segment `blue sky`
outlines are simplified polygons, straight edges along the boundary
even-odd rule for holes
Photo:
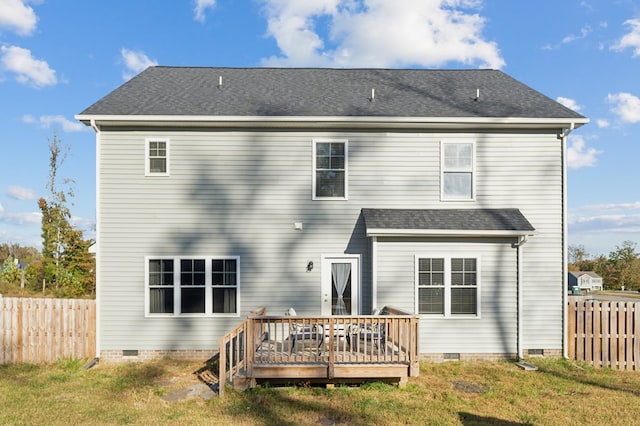
[[[74,120],[75,115],[149,65],[254,67],[258,66],[428,68],[497,68],[590,118],[591,123],[571,133],[568,143],[569,173],[569,244],[583,244],[590,255],[606,254],[627,239],[640,244],[640,198],[638,162],[640,155],[640,0],[303,0],[95,1],[59,0],[0,0],[0,241],[40,247],[40,218],[36,200],[47,193],[49,151],[47,146],[54,133],[70,149],[58,175],[75,180],[72,210],[74,223],[91,238],[95,230],[95,140],[93,132]]]

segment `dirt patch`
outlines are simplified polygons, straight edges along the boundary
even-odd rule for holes
[[[215,396],[217,396],[217,391],[215,391],[210,387],[205,384],[201,383],[197,383],[186,388],[174,389],[169,391],[162,399],[168,402],[176,402],[181,401],[188,398],[200,397],[206,400],[210,399]]]

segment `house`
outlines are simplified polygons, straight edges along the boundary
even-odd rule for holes
[[[603,290],[603,280],[599,275],[594,272],[590,271],[569,271],[568,274],[568,289],[570,290],[574,287],[578,287],[581,291],[584,290],[588,292],[591,291],[599,291]]]
[[[218,349],[219,338],[242,321],[252,309],[264,305],[272,315],[281,315],[293,306],[299,315],[367,314],[386,305],[419,316],[419,349],[424,358],[492,359],[538,353],[560,356],[565,348],[563,328],[566,302],[566,137],[573,130],[589,120],[498,70],[200,68],[159,66],[149,68],[104,97],[75,117],[96,132],[98,356],[102,359],[145,358],[168,354],[201,358]]]

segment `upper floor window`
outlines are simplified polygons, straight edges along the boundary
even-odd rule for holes
[[[343,199],[347,199],[347,182],[348,148],[346,140],[314,140],[314,149],[313,166],[314,170],[313,181],[313,199],[332,198]]]
[[[475,151],[473,142],[443,142],[441,144],[441,196],[443,200],[471,200],[475,199],[474,164]]]
[[[146,156],[146,164],[145,175],[169,175],[169,140],[160,138],[147,138],[145,142]]]
[[[222,258],[205,257],[193,258],[159,258],[147,257],[147,312],[151,314],[159,314],[173,316],[188,314],[237,314],[239,310],[238,302],[239,280],[239,261],[238,257]]]
[[[417,313],[422,314],[430,314],[448,316],[479,316],[479,259],[475,257],[416,257],[416,294]]]

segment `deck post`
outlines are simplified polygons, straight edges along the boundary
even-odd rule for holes
[[[218,375],[219,389],[219,397],[224,397],[225,386],[226,372],[226,349],[225,338],[220,339],[219,354],[219,371]]]
[[[253,382],[253,373],[252,371],[255,353],[255,348],[256,344],[255,337],[255,325],[256,323],[254,318],[250,316],[246,322],[247,326],[246,327],[244,347],[245,347],[245,366],[246,378],[248,379],[250,387],[254,387]]]
[[[334,337],[334,325],[335,325],[333,316],[329,320],[329,355],[327,375],[328,379],[333,379],[335,375],[335,360]]]
[[[415,316],[410,319],[410,338],[411,340],[409,352],[409,363],[410,361],[409,375],[413,377],[418,377],[420,368],[419,361],[419,351],[420,353],[419,344],[419,321]]]

